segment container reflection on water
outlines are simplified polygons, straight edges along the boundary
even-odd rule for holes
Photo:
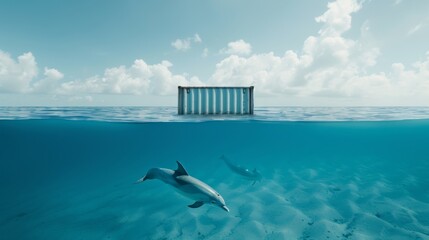
[[[252,115],[254,106],[253,97],[253,86],[247,87],[186,87],[178,86],[178,115],[195,114],[201,115],[212,114],[225,114],[248,115]]]

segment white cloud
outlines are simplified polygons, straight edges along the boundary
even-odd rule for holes
[[[170,44],[176,49],[180,51],[186,51],[190,49],[191,47],[191,43],[200,43],[203,41],[197,32],[193,37],[191,37],[184,39],[177,39]]]
[[[196,43],[201,43],[202,41],[201,36],[200,38],[199,34],[196,33],[194,36],[193,41]]]
[[[54,68],[44,68],[43,79],[37,79],[38,71],[37,61],[31,52],[25,53],[18,57],[18,61],[16,61],[10,57],[10,55],[0,50],[0,92],[19,93],[52,93],[56,91],[59,85],[59,81],[65,76],[60,71]]]
[[[328,9],[325,13],[320,16],[315,18],[316,22],[326,23],[319,32],[320,35],[325,36],[337,36],[350,29],[351,25],[351,13],[356,12],[361,9],[361,5],[355,0],[339,0],[328,3]]]
[[[251,45],[243,40],[241,39],[236,41],[228,43],[228,47],[226,49],[222,49],[220,52],[224,54],[235,55],[249,55],[252,51]]]
[[[62,73],[56,69],[52,68],[49,68],[45,67],[44,70],[44,74],[48,79],[59,80],[63,78],[64,77],[63,73]]]
[[[190,49],[190,40],[188,39],[176,39],[175,41],[170,44],[176,49],[182,51],[188,51],[186,50]]]
[[[33,55],[31,52],[25,53],[18,57],[18,61],[16,61],[10,57],[10,55],[0,50],[0,92],[27,92],[31,91],[30,82],[37,76],[38,72],[37,64]]]
[[[35,58],[31,53],[26,53],[18,57],[18,61],[13,60],[8,54],[0,51],[0,92],[51,94],[55,96],[70,96],[69,100],[73,102],[82,101],[92,101],[91,94],[122,95],[150,95],[155,96],[172,95],[176,94],[178,85],[186,86],[189,85],[195,86],[202,85],[202,82],[195,76],[190,77],[186,74],[173,74],[170,70],[173,64],[166,60],[154,65],[147,64],[143,59],[136,59],[131,67],[121,66],[106,69],[101,76],[97,75],[81,80],[63,81],[64,74],[55,68],[44,68],[44,73],[42,78],[36,79],[38,70]]]
[[[324,24],[319,32],[319,36],[310,36],[304,42],[301,56],[292,50],[287,51],[283,56],[276,56],[272,53],[264,54],[258,54],[247,57],[230,56],[217,64],[215,72],[210,81],[216,84],[251,85],[257,86],[259,92],[266,94],[290,94],[301,96],[331,93],[342,84],[339,77],[346,77],[355,74],[360,71],[358,63],[370,62],[372,65],[377,56],[378,50],[364,51],[359,44],[352,40],[344,38],[340,35],[351,27],[351,14],[360,8],[356,1],[339,0],[328,4],[328,10],[315,20]],[[335,95],[344,95],[345,93],[335,93]]]
[[[33,83],[32,87],[32,91],[34,92],[43,93],[52,93],[56,91],[56,90],[60,85],[60,84],[59,80],[63,79],[64,75],[64,74],[57,70],[58,69],[44,67],[44,78]]]
[[[394,5],[398,5],[398,4],[402,3],[403,0],[395,0]]]
[[[207,57],[209,53],[209,49],[208,48],[204,48],[202,55],[202,57]]]
[[[415,62],[412,66],[408,68],[401,63],[396,63],[392,64],[392,71],[390,75],[391,81],[396,87],[395,95],[399,97],[423,98],[428,100],[425,102],[428,103],[429,99],[429,52],[426,52],[426,60]]]
[[[372,66],[376,65],[380,53],[379,49],[366,42],[366,36],[369,29],[368,22],[363,27],[362,33],[366,35],[357,40],[345,38],[342,34],[351,28],[351,14],[359,10],[361,6],[356,0],[339,0],[328,4],[328,11],[314,19],[323,25],[317,35],[308,37],[304,42],[301,54],[291,50],[285,52],[284,56],[277,56],[272,53],[256,54],[246,57],[233,55],[224,59],[216,65],[216,69],[209,82],[216,85],[234,85],[245,86],[254,85],[259,96],[276,96],[277,100],[293,97],[300,98],[317,98],[332,99],[336,101],[351,99],[353,104],[399,104],[404,103],[413,104],[422,103],[422,99],[429,99],[429,58],[424,61],[416,62],[411,69],[407,70],[403,65],[395,64],[388,72],[369,73]],[[313,104],[323,104],[321,101]]]
[[[150,65],[141,59],[137,59],[131,67],[122,66],[106,69],[103,76],[94,76],[82,81],[72,81],[64,83],[61,86],[58,90],[59,93],[71,95],[76,94],[113,94],[136,95],[171,95],[176,93],[178,85],[202,85],[201,81],[196,77],[187,78],[183,75],[175,75],[169,69],[172,65],[169,61],[163,61],[158,64]]]
[[[411,35],[415,33],[421,29],[422,25],[423,24],[419,24],[410,29],[408,33],[406,34]]]
[[[214,85],[227,85],[248,86],[255,85],[259,94],[268,95],[292,91],[296,91],[292,88],[288,87],[289,83],[294,79],[296,67],[302,61],[306,61],[298,58],[295,53],[289,52],[282,57],[275,56],[273,53],[254,55],[247,58],[234,55],[229,56],[216,65],[216,70],[209,82]]]
[[[152,65],[139,58],[130,66],[120,66],[106,69],[103,73],[85,79],[70,81],[63,81],[64,76],[59,70],[45,67],[42,79],[36,80],[38,69],[34,56],[30,53],[26,53],[14,60],[7,54],[0,51],[0,92],[50,93],[65,98],[69,97],[72,102],[99,100],[92,95],[104,96],[108,99],[123,99],[134,96],[143,96],[159,100],[164,96],[174,96],[177,92],[177,85],[221,85],[254,86],[259,101],[265,97],[272,97],[273,101],[257,104],[300,105],[305,102],[309,105],[424,105],[429,103],[429,51],[424,59],[407,66],[402,63],[393,63],[389,69],[379,72],[373,70],[381,53],[373,43],[368,20],[361,26],[360,37],[353,39],[346,37],[345,33],[352,27],[352,14],[363,8],[357,0],[338,0],[328,4],[327,10],[314,20],[322,25],[320,30],[312,36],[307,37],[299,50],[288,50],[283,54],[277,55],[271,52],[267,53],[253,54],[251,45],[243,40],[231,42],[221,52],[229,55],[216,64],[214,72],[206,83],[194,76],[190,78],[187,73],[175,74],[171,71],[172,63],[166,60]],[[171,44],[177,49],[184,51],[191,48],[191,44],[203,42],[201,37],[196,33],[193,37],[178,39]],[[422,27],[418,25],[409,31],[411,35]],[[206,47],[201,56],[207,56],[209,51]]]

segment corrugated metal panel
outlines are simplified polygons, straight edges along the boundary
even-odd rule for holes
[[[193,99],[193,95],[191,89],[186,89],[187,94],[186,95],[186,105],[187,103],[186,109],[186,113],[189,114],[193,114],[192,107],[194,106],[192,105]]]
[[[236,113],[238,114],[242,114],[242,107],[243,103],[242,94],[242,89],[235,89],[236,95],[236,102],[237,100],[236,109]]]
[[[249,112],[249,91],[247,89],[243,89],[243,112]]]
[[[208,114],[214,114],[215,110],[213,109],[215,109],[214,104],[215,100],[214,99],[214,89],[207,89],[208,93],[208,97],[209,101],[208,102]]]
[[[178,115],[189,114],[253,114],[253,86],[249,87],[185,87],[179,86],[178,91]]]
[[[228,90],[230,89],[226,88],[222,88],[222,110],[219,112],[222,114],[228,114],[229,106],[228,95],[229,91]]]
[[[200,89],[194,88],[196,89],[192,89],[193,97],[193,113],[196,114],[200,113],[200,107],[199,109],[200,105],[199,92]]]
[[[214,98],[215,106],[214,110],[215,114],[222,114],[223,105],[223,101],[222,97],[223,91],[224,89],[217,88],[216,90],[215,88],[215,93]]]

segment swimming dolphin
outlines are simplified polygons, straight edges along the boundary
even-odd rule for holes
[[[251,171],[247,168],[243,167],[239,165],[233,164],[228,158],[223,155],[220,157],[232,171],[244,177],[249,180],[252,180],[253,182],[252,186],[253,185],[257,182],[256,181],[260,182],[262,178],[262,176],[259,171],[256,170],[256,168],[252,171]]]
[[[177,170],[166,169],[164,168],[151,168],[143,178],[139,179],[136,183],[140,183],[146,180],[154,179],[158,179],[176,188],[183,195],[184,195],[196,201],[192,204],[187,207],[193,208],[197,208],[201,206],[206,203],[217,205],[227,212],[230,212],[222,196],[216,191],[211,187],[205,183],[189,175],[180,162],[176,161],[178,166]]]

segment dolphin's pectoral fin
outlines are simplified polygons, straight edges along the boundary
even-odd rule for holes
[[[188,207],[193,208],[197,208],[203,205],[205,203],[202,201],[196,201],[196,202],[190,205],[188,205]]]
[[[252,184],[252,186],[256,183],[256,179]]]
[[[178,161],[176,161],[178,166],[177,170],[175,170],[174,176],[189,175],[185,169],[184,168],[182,164]]]
[[[189,184],[189,182],[184,181],[179,178],[176,178],[176,182],[180,185],[182,186],[185,185]]]

